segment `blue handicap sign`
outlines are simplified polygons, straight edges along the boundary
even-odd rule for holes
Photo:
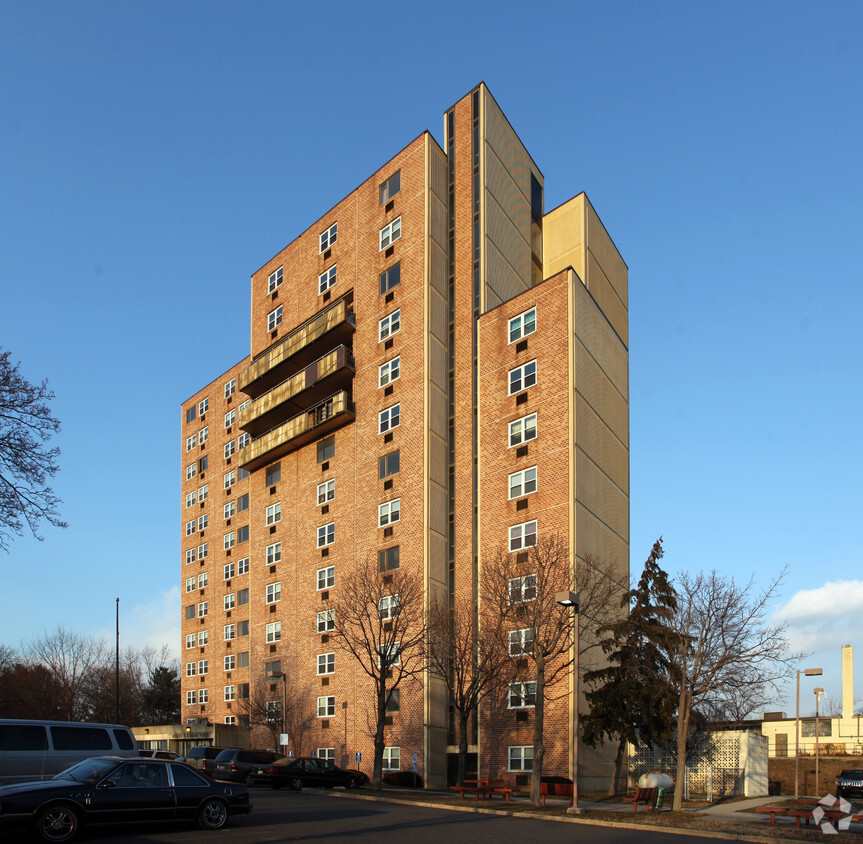
[[[362,753],[360,752],[356,752],[355,756],[356,760],[356,764],[360,764],[362,760]]]

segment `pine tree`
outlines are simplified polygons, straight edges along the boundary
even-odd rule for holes
[[[661,536],[653,546],[637,586],[623,597],[622,606],[629,608],[628,615],[600,629],[602,650],[608,655],[608,667],[585,673],[585,681],[594,687],[584,695],[590,706],[590,713],[582,719],[584,741],[593,746],[606,739],[619,741],[609,794],[616,793],[627,743],[652,745],[670,737],[677,702],[671,677],[673,669],[667,654],[673,647],[677,635],[670,625],[677,607],[676,594],[659,562],[663,555]]]

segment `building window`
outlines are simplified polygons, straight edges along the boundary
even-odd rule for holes
[[[395,747],[385,746],[383,752],[382,770],[400,770],[400,747]]]
[[[334,522],[318,527],[317,532],[317,546],[318,548],[330,545],[334,543],[334,537],[335,527]]]
[[[280,305],[268,314],[267,321],[268,331],[272,331],[282,323],[283,315],[283,307]]]
[[[205,514],[198,517],[197,524],[199,532],[204,530],[207,526],[208,522],[208,516],[209,515]]]
[[[386,712],[389,714],[394,714],[400,711],[400,689],[394,689],[389,691],[386,704]]]
[[[249,570],[249,558],[244,558],[237,561],[237,576],[247,574]]]
[[[516,551],[536,545],[537,535],[537,521],[532,521],[513,526],[509,528],[509,551]]]
[[[185,480],[190,480],[195,477],[196,473],[196,464],[192,463],[187,466],[185,470]]]
[[[394,569],[399,567],[399,546],[397,545],[378,551],[379,570],[382,572],[389,570]]]
[[[317,698],[317,718],[327,718],[335,716],[335,696],[322,696]]]
[[[332,609],[317,613],[317,633],[325,633],[333,631],[335,628],[335,623],[334,619],[335,611]]]
[[[224,656],[223,661],[223,670],[227,672],[235,670],[236,664],[236,658],[234,654]]]
[[[236,700],[236,687],[233,685],[225,685],[224,688],[224,701],[229,702]]]
[[[232,715],[227,715],[224,720],[225,725],[232,725],[232,726],[237,724],[237,720],[236,716]]]
[[[223,596],[224,611],[228,611],[234,609],[236,605],[235,597],[235,593],[230,593]]]
[[[238,412],[240,412],[251,404],[251,399],[247,399],[241,403],[237,408]]]
[[[274,292],[281,286],[283,279],[283,268],[281,267],[269,275],[268,280],[268,294],[272,294]]]
[[[321,590],[331,588],[334,586],[334,565],[317,570],[317,590]]]
[[[281,666],[281,660],[266,662],[265,665],[265,675],[269,678],[281,678],[282,673]]]
[[[185,645],[186,649],[194,648],[196,643],[196,633],[191,633],[186,635],[185,640]]]
[[[265,513],[265,522],[267,526],[273,525],[277,523],[281,520],[281,503],[278,502],[267,507]]]
[[[237,667],[241,669],[249,667],[249,652],[241,652],[237,654]]]
[[[249,603],[249,589],[248,588],[237,591],[237,605],[241,606],[245,605]]]
[[[234,440],[233,439],[224,444],[224,457],[226,460],[230,458],[234,455],[236,448]]]
[[[281,542],[278,542],[266,547],[266,561],[267,565],[273,565],[281,561]]]
[[[266,604],[272,604],[280,601],[281,597],[281,583],[279,582],[266,585]]]
[[[334,673],[334,660],[335,656],[333,652],[320,654],[317,657],[317,676],[332,674]]]
[[[396,333],[400,330],[400,308],[392,313],[379,320],[379,342],[387,339]]]
[[[509,499],[516,498],[530,494],[536,491],[537,487],[537,467],[534,466],[509,475]]]
[[[280,641],[281,637],[281,622],[273,622],[266,625],[266,643],[272,643]]]
[[[224,535],[223,542],[223,546],[224,550],[228,550],[233,548],[236,545],[235,532],[232,531]]]
[[[197,703],[197,694],[196,690],[186,691],[186,705],[193,705]]]
[[[194,434],[186,438],[186,452],[190,451],[194,449],[197,441],[197,435]]]
[[[238,479],[243,480],[249,477],[250,473],[247,469],[240,467],[238,470]]]
[[[204,630],[198,632],[198,646],[202,647],[206,645],[208,641],[208,631]]]
[[[195,617],[195,605],[193,604],[185,607],[185,616],[186,620],[193,620]]]
[[[400,425],[400,403],[384,410],[379,413],[379,433],[384,433]]]
[[[318,505],[322,505],[334,499],[335,493],[335,483],[334,479],[317,485],[317,501]]]
[[[186,550],[185,555],[185,561],[187,565],[195,561],[196,557],[196,553],[194,548]]]
[[[395,499],[379,505],[378,527],[382,527],[400,521],[400,499]]]
[[[199,689],[199,703],[204,704],[208,702],[208,689]]]
[[[401,650],[399,641],[396,641],[377,646],[378,656],[378,667],[387,668],[391,666],[396,666],[400,665],[400,656]]]
[[[318,760],[326,764],[327,767],[334,766],[335,762],[335,748],[317,748],[317,756]]]
[[[247,432],[243,432],[238,436],[237,443],[238,449],[242,449],[248,445],[250,441],[250,434]]]
[[[535,332],[536,330],[536,308],[533,308],[509,320],[508,325],[509,344],[517,341]]]
[[[198,498],[199,502],[204,502],[208,497],[208,485],[202,485],[198,490]]]
[[[205,443],[208,439],[208,425],[198,432],[198,445]]]
[[[379,620],[385,620],[394,619],[399,613],[399,594],[387,595],[380,598],[378,608]]]
[[[232,409],[225,414],[224,419],[224,426],[226,429],[234,425],[236,421],[236,409]]]
[[[236,511],[236,505],[235,501],[230,501],[224,505],[223,510],[223,515],[226,520],[233,517]]]
[[[199,416],[204,416],[208,409],[208,398],[205,398],[199,402],[198,407]]]
[[[196,523],[194,519],[190,521],[186,522],[185,529],[185,535],[188,536],[192,535],[195,531],[195,527]]]
[[[319,275],[319,295],[324,293],[336,284],[337,277],[337,265],[332,266]]]
[[[201,560],[205,559],[208,555],[208,543],[203,543],[198,546],[198,559]]]
[[[232,561],[224,566],[223,572],[223,576],[225,580],[232,579],[235,575],[235,565]]]
[[[522,655],[531,653],[533,648],[533,632],[529,627],[523,629],[515,630],[509,632],[509,652],[510,656],[517,657]]]
[[[399,449],[379,458],[379,480],[397,474],[400,470],[400,460]]]
[[[384,295],[395,287],[400,284],[400,263],[397,263],[380,274],[380,295]]]
[[[186,422],[187,424],[195,420],[197,415],[197,406],[193,406],[188,408],[186,412]]]
[[[249,635],[249,620],[244,620],[237,623],[237,637],[240,638],[245,637]]]
[[[535,360],[518,367],[509,372],[509,396],[528,388],[536,384],[536,362]]]
[[[223,639],[226,641],[230,641],[234,639],[236,635],[236,631],[235,624],[231,623],[223,627]]]
[[[337,223],[334,223],[333,225],[319,235],[319,253],[322,253],[334,245],[337,241]]]
[[[198,675],[206,675],[208,672],[208,660],[198,660]]]
[[[509,600],[511,604],[528,602],[536,600],[536,588],[537,574],[531,574],[519,577],[509,579]]]
[[[237,529],[237,543],[242,544],[249,541],[249,526],[244,526]]]
[[[228,489],[234,485],[236,481],[236,474],[235,470],[232,470],[224,475],[223,485],[224,489]]]
[[[533,745],[526,745],[524,746],[512,746],[508,747],[509,765],[508,770],[512,772],[523,772],[532,771],[533,765]]]
[[[208,602],[204,601],[197,604],[197,617],[200,618],[208,616]]]
[[[266,486],[272,486],[281,480],[281,472],[280,463],[277,463],[267,467],[265,475],[265,482]]]
[[[186,593],[195,591],[196,585],[196,578],[194,577],[186,578],[185,585],[185,589]]]
[[[236,391],[236,377],[226,382],[224,386],[224,396],[226,399],[233,395]]]
[[[186,508],[193,506],[196,502],[196,493],[197,492],[193,491],[187,494],[185,500],[185,504]]]
[[[205,455],[198,459],[198,470],[201,474],[206,471],[208,467],[208,457],[209,456]]]
[[[331,435],[326,437],[318,442],[316,451],[317,455],[317,462],[320,463],[333,457],[335,452],[335,435]]]
[[[269,700],[265,702],[265,716],[267,721],[275,721],[280,720],[281,714],[282,702],[279,700]]]
[[[400,190],[400,169],[380,185],[379,194],[379,204],[383,205],[391,200]]]
[[[197,585],[198,589],[202,589],[206,587],[208,583],[208,572],[203,572],[198,575],[197,580]]]
[[[248,509],[249,505],[249,494],[247,493],[237,498],[237,513],[242,512]]]
[[[385,226],[380,230],[379,245],[379,251],[386,249],[401,237],[401,218],[399,217]]]
[[[399,356],[385,363],[379,367],[379,388],[383,387],[396,380],[400,377],[400,356]]]

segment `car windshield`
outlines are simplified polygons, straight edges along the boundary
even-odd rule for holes
[[[863,770],[845,770],[840,774],[840,778],[853,779],[863,779]]]
[[[53,779],[73,780],[83,784],[94,784],[112,771],[119,765],[121,761],[96,758],[92,758],[83,761],[54,776]]]

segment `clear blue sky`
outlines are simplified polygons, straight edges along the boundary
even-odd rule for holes
[[[631,567],[637,574],[656,536],[664,535],[668,570],[713,568],[764,583],[787,565],[790,570],[776,611],[791,624],[792,643],[825,668],[824,688],[839,695],[841,644],[855,644],[862,661],[860,355],[857,334],[863,303],[859,250],[863,217],[861,102],[863,5],[858,2],[450,3],[413,7],[402,3],[136,2],[4,0],[0,15],[0,337],[31,380],[49,378],[61,422],[62,472],[55,478],[69,530],[46,529],[44,543],[22,537],[1,560],[0,642],[13,646],[60,623],[83,633],[112,635],[116,596],[120,596],[124,644],[179,640],[180,402],[248,353],[249,275],[425,128],[441,141],[442,111],[484,79],[545,175],[547,210],[585,189],[630,266],[631,390]]]

